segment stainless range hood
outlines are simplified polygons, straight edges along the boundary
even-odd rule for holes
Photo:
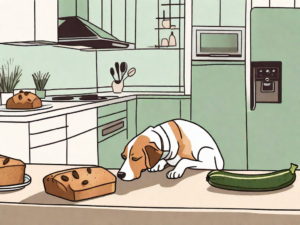
[[[66,17],[59,18],[58,35],[58,42],[55,46],[59,47],[63,47],[81,49],[92,49],[90,50],[97,49],[134,49],[134,45],[135,44],[121,41],[107,32],[96,26],[88,21],[76,16]]]

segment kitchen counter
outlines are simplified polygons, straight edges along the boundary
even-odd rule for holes
[[[130,182],[125,182],[117,179],[116,193],[109,195],[75,203],[46,194],[42,182],[43,177],[48,174],[59,170],[72,168],[75,166],[33,165],[27,165],[26,171],[32,178],[32,183],[24,189],[19,191],[0,194],[0,219],[7,224],[94,224],[163,224],[189,224],[212,224],[299,224],[300,218],[300,179],[295,181],[293,185],[279,191],[254,193],[228,191],[211,187],[205,180],[208,171],[188,170],[181,179],[170,180],[166,178],[166,173],[172,168],[166,168],[163,172],[154,173],[144,172],[140,179]],[[257,171],[245,171],[242,173],[266,173]],[[111,170],[115,175],[117,170]]]
[[[71,113],[99,107],[121,102],[128,101],[141,97],[145,97],[147,96],[153,98],[175,98],[173,97],[180,98],[188,98],[191,96],[186,96],[182,93],[169,93],[133,92],[125,92],[121,94],[115,94],[111,92],[106,93],[96,93],[100,96],[114,96],[119,97],[113,99],[102,101],[67,101],[63,102],[51,101],[41,101],[45,104],[50,104],[54,107],[48,109],[42,110],[37,110],[22,112],[0,112],[0,122],[30,122],[46,118],[48,118]]]

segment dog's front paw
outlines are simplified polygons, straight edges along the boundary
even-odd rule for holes
[[[175,169],[172,170],[168,172],[166,176],[168,177],[166,178],[172,179],[181,178],[184,172],[184,170],[180,170],[175,168]]]
[[[150,172],[153,172],[162,171],[167,163],[165,160],[160,160],[155,166],[147,170]]]

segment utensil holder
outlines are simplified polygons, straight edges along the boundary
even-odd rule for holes
[[[112,82],[112,88],[114,93],[118,94],[122,93],[124,85],[124,81],[123,80],[119,82],[121,83],[119,83],[115,81]]]

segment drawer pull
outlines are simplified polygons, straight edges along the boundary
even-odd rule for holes
[[[102,136],[105,136],[114,132],[124,127],[124,121],[119,122],[115,123],[116,122],[110,123],[113,125],[109,126],[108,124],[107,128],[103,129],[102,132]]]

